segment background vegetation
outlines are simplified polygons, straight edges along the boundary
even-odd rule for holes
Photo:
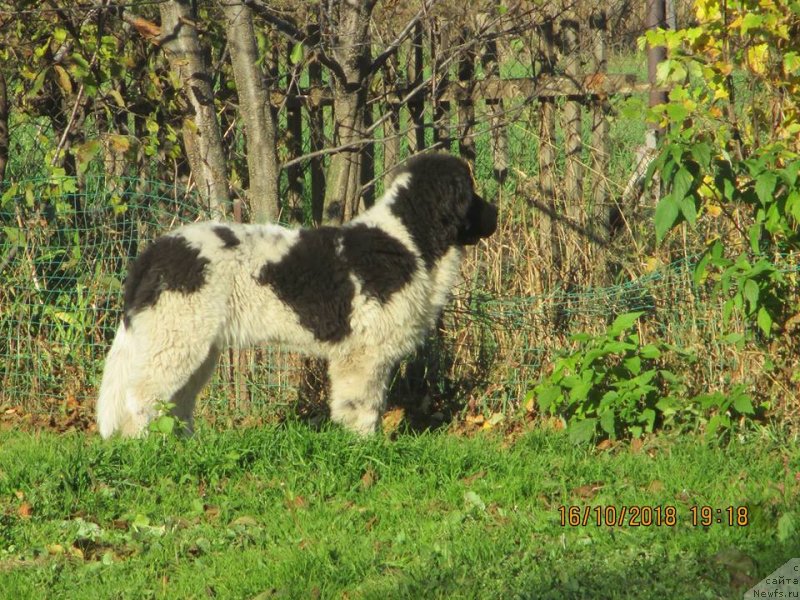
[[[644,10],[620,1],[600,12],[585,4],[482,3],[465,12],[445,2],[395,3],[213,3],[198,5],[169,1],[136,5],[7,3],[0,12],[2,37],[0,158],[5,180],[2,191],[0,354],[4,363],[0,401],[12,415],[57,417],[79,426],[89,417],[100,361],[115,323],[125,265],[143,244],[176,223],[221,213],[232,219],[316,222],[347,219],[378,194],[391,167],[421,148],[444,148],[472,159],[480,186],[501,206],[501,231],[472,255],[442,330],[398,374],[393,396],[411,422],[425,428],[454,420],[469,428],[556,419],[568,426],[574,441],[637,437],[661,428],[717,434],[769,418],[793,432],[798,424],[797,304],[798,134],[798,5],[794,2],[676,3],[677,30],[653,29],[642,39]],[[293,410],[316,417],[324,391],[316,367],[272,349],[226,356],[221,374],[204,406],[210,419],[280,419]],[[649,113],[663,140],[655,153],[644,149],[644,45],[666,47],[656,83],[670,94]],[[649,188],[643,193],[638,185],[645,170]]]

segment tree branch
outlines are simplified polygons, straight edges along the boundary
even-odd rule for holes
[[[412,32],[415,26],[427,15],[429,11],[439,0],[423,0],[423,6],[407,24],[397,37],[386,47],[386,49],[373,60],[368,69],[368,73],[372,74],[379,70],[392,55],[396,52],[399,47],[408,37]]]

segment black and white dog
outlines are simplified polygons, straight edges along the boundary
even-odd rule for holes
[[[278,226],[204,222],[184,226],[154,241],[133,263],[125,281],[123,318],[107,357],[97,405],[98,430],[104,438],[118,432],[125,436],[141,435],[166,402],[190,432],[196,396],[209,378],[223,347],[279,344],[329,360],[331,419],[354,431],[367,434],[379,428],[391,369],[420,343],[437,319],[458,276],[464,246],[475,244],[495,231],[498,211],[476,194],[469,166],[461,160],[445,154],[420,154],[401,167],[381,201],[344,226],[293,230]]]

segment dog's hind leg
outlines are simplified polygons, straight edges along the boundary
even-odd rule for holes
[[[388,382],[392,364],[384,364],[363,356],[348,356],[341,358],[332,358],[329,362],[330,396],[330,411],[332,420],[357,433],[367,434],[376,432],[379,428],[385,405]]]

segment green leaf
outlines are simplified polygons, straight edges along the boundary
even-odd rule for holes
[[[697,212],[695,200],[693,196],[689,195],[683,197],[679,202],[681,213],[689,224],[693,226],[696,224],[697,216]]]
[[[60,44],[63,44],[66,40],[68,33],[66,29],[60,27],[56,27],[53,31],[53,39]]]
[[[150,423],[149,428],[150,432],[165,434],[171,434],[176,426],[176,419],[169,415],[162,415]]]
[[[4,234],[8,239],[12,245],[16,246],[20,246],[24,245],[25,241],[25,236],[21,229],[14,227],[3,227]]]
[[[304,47],[302,43],[298,42],[293,47],[290,54],[290,62],[294,65],[296,65],[303,61],[304,55]]]
[[[596,430],[597,419],[593,418],[587,418],[585,419],[572,421],[567,428],[569,438],[572,443],[578,445],[588,442],[594,438]]]
[[[554,385],[548,385],[544,384],[536,387],[537,400],[540,410],[547,412],[552,412],[562,398],[560,386]]]
[[[652,344],[648,344],[641,347],[639,351],[639,356],[644,359],[649,360],[657,359],[661,356],[661,352],[659,348]]]
[[[796,513],[790,511],[785,513],[778,519],[777,528],[777,535],[778,541],[784,543],[794,538],[798,525],[798,519]]]
[[[637,375],[641,372],[641,358],[638,356],[633,356],[626,359],[623,362],[625,366],[632,374]]]
[[[641,419],[645,424],[645,430],[652,433],[653,429],[656,417],[656,413],[653,409],[647,408],[642,411],[641,415]]]
[[[608,330],[608,335],[611,337],[615,337],[632,327],[644,313],[644,311],[628,312],[618,316],[617,316],[611,325]]]
[[[659,400],[655,405],[657,409],[667,416],[677,413],[679,409],[679,403],[677,399],[673,397],[666,397]]]
[[[741,32],[742,36],[746,36],[750,29],[759,28],[763,23],[764,19],[764,15],[759,14],[751,11],[746,13],[741,23]]]
[[[800,192],[794,190],[789,193],[786,200],[785,209],[788,214],[792,216],[796,223],[800,223]]]
[[[789,188],[793,188],[794,187],[798,177],[800,174],[800,160],[796,160],[791,162],[784,168],[780,172],[783,179]]]
[[[711,148],[706,142],[701,142],[693,145],[690,150],[693,157],[701,167],[707,167],[711,161]]]
[[[771,171],[765,171],[758,176],[756,180],[755,189],[756,194],[763,205],[767,205],[773,201],[773,194],[777,180],[777,174]]]
[[[615,435],[615,422],[616,424],[615,415],[613,409],[608,409],[601,414],[600,419],[600,425],[602,429],[612,437]]]
[[[593,385],[591,381],[582,381],[570,390],[569,397],[571,401],[576,402],[581,402],[585,401],[592,389]]]
[[[747,279],[743,287],[743,295],[749,306],[749,312],[754,312],[758,304],[759,294],[759,287],[756,281],[752,279]]]
[[[772,318],[768,311],[763,307],[761,307],[758,312],[757,319],[757,323],[760,329],[761,329],[765,336],[770,336],[773,322]]]
[[[754,410],[751,397],[747,394],[738,394],[734,399],[732,404],[735,410],[741,414],[754,414]]]
[[[672,192],[673,197],[679,200],[688,195],[692,187],[693,177],[690,171],[685,166],[681,166],[676,173],[672,182],[673,185]]]
[[[673,199],[672,195],[668,195],[661,199],[656,207],[654,218],[654,222],[657,242],[662,241],[666,234],[674,225],[680,213],[680,205]]]
[[[469,490],[464,493],[464,497],[465,503],[469,508],[475,509],[479,511],[484,511],[486,508],[486,504],[476,492]]]
[[[750,226],[748,233],[751,250],[755,254],[759,254],[761,250],[761,246],[762,228],[761,224],[763,221],[763,211],[758,211],[761,215],[762,219],[757,217],[757,222]]]
[[[670,102],[666,106],[666,112],[671,122],[676,123],[680,123],[686,119],[689,115],[688,109],[681,103]]]

